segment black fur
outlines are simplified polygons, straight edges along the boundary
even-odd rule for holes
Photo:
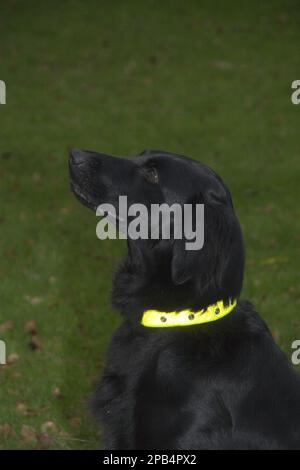
[[[101,381],[93,400],[93,408],[102,430],[104,447],[108,449],[300,449],[300,378],[274,342],[267,327],[249,302],[239,300],[236,308],[227,316],[216,322],[195,326],[175,328],[146,328],[140,325],[141,314],[148,308],[169,311],[187,308],[198,310],[220,299],[239,298],[243,280],[244,252],[241,231],[233,207],[229,191],[219,177],[209,168],[186,157],[159,151],[147,151],[134,158],[118,158],[92,152],[73,150],[70,157],[70,169],[73,191],[82,202],[94,210],[102,202],[117,204],[118,195],[127,195],[129,203],[177,203],[200,202],[205,203],[205,241],[203,249],[196,252],[184,250],[184,240],[149,240],[128,241],[128,253],[115,278],[113,292],[113,304],[122,313],[122,323],[114,335],[109,348]],[[159,181],[152,181],[149,177],[154,166]]]

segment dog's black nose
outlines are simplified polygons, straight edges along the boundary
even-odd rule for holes
[[[86,153],[83,151],[79,149],[71,149],[69,153],[70,159],[70,163],[77,165],[79,165],[86,162]]]

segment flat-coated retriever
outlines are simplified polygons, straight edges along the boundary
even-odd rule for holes
[[[197,251],[186,251],[184,239],[134,240],[128,238],[128,253],[116,274],[113,290],[113,304],[122,314],[122,323],[115,333],[108,350],[105,366],[100,383],[93,400],[93,407],[103,433],[103,446],[109,449],[300,449],[300,377],[277,346],[265,324],[249,302],[239,298],[243,282],[244,252],[242,235],[229,192],[220,177],[207,166],[186,157],[161,151],[149,150],[136,157],[114,157],[90,151],[72,150],[70,154],[70,169],[72,190],[80,201],[92,209],[105,202],[117,206],[120,194],[128,196],[128,204],[143,203],[148,207],[153,203],[204,204],[204,247]],[[195,324],[195,315],[207,317],[207,312],[220,313],[219,305],[232,311],[218,320]],[[142,323],[143,315],[150,309],[154,310],[163,324],[153,327]],[[167,328],[166,321],[178,312],[179,318],[188,309],[189,314],[184,325]],[[231,303],[237,298],[237,305]]]

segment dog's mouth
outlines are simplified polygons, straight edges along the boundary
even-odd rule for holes
[[[77,199],[84,205],[90,209],[96,211],[97,207],[97,205],[93,202],[91,197],[90,197],[80,189],[80,187],[73,181],[70,182],[71,189]]]
[[[99,206],[93,201],[91,197],[82,191],[79,186],[75,182],[71,180],[71,184],[70,184],[72,192],[73,192],[76,197],[82,204],[90,209],[94,210],[96,212]],[[113,212],[106,210],[105,211],[105,215],[108,221],[114,224],[118,223],[120,228],[122,227],[125,222],[124,218],[119,215],[117,211]],[[100,215],[102,214],[97,214]]]

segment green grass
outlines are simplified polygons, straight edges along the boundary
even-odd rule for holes
[[[246,275],[243,295],[251,300],[268,323],[281,347],[291,356],[291,340],[300,339],[298,246],[299,242],[299,168],[300,146],[299,134],[300,106],[291,105],[291,81],[300,78],[299,51],[300,30],[299,5],[296,0],[202,2],[114,1],[1,1],[0,58],[0,78],[7,84],[7,105],[0,105],[0,325],[9,320],[14,320],[14,327],[0,335],[7,342],[8,354],[18,354],[19,360],[7,368],[0,367],[0,448],[45,448],[56,449],[97,448],[99,437],[86,410],[86,401],[94,387],[94,380],[101,370],[105,348],[119,319],[110,307],[111,278],[124,249],[123,242],[97,240],[95,235],[96,217],[76,202],[68,190],[67,149],[72,146],[94,149],[114,154],[134,154],[145,148],[160,148],[189,155],[210,165],[224,178],[231,190],[244,233],[247,251]],[[30,338],[23,327],[30,320],[35,320],[43,350],[33,351],[27,346]],[[55,423],[55,429],[49,433],[42,425],[48,421]],[[55,386],[61,390],[60,398],[52,395]],[[24,425],[34,429],[30,434]]]

